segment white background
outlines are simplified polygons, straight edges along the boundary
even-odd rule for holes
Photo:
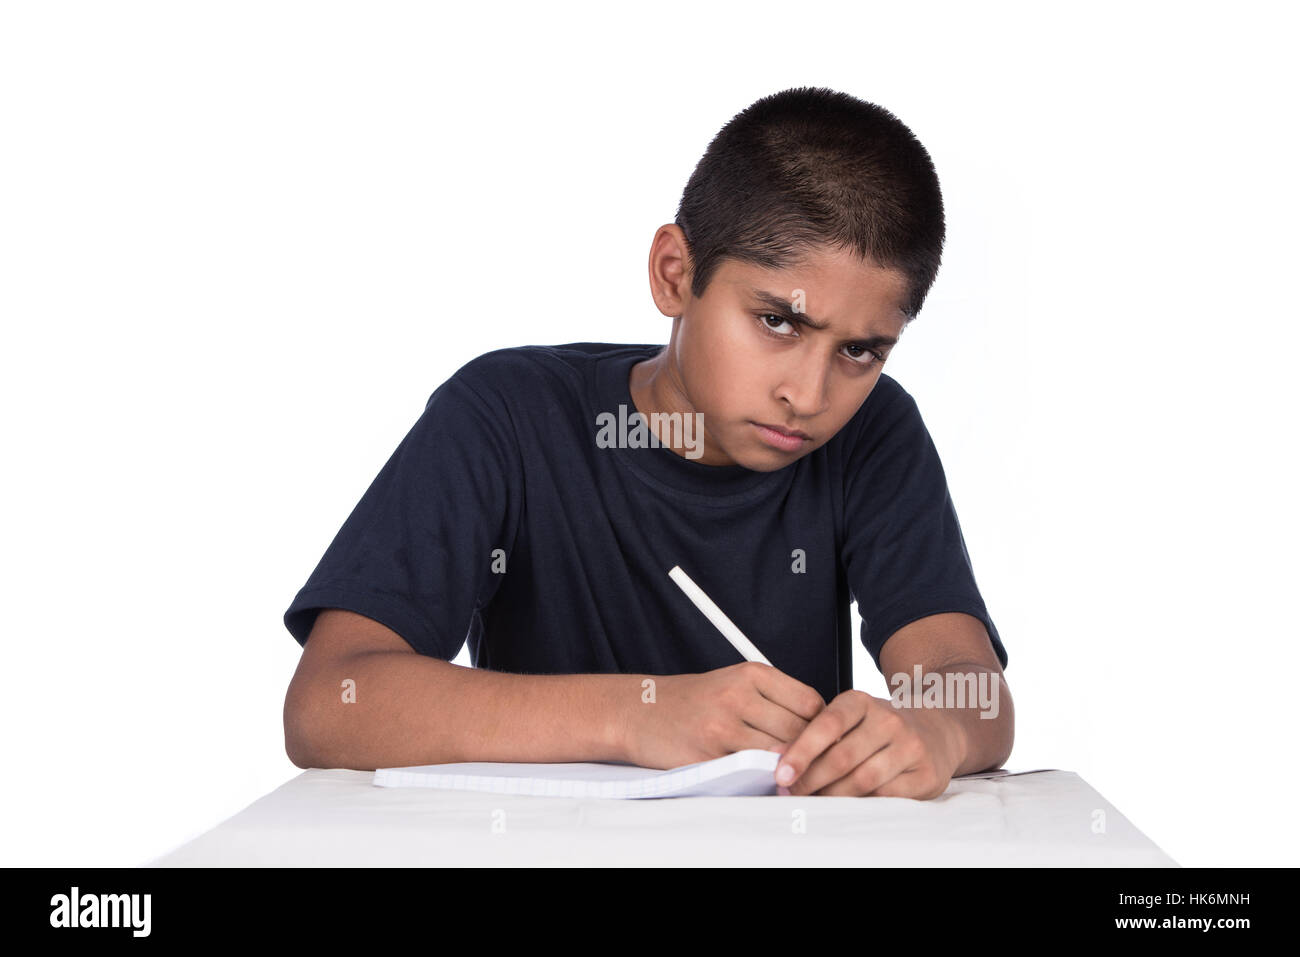
[[[1138,4],[656,3],[630,8],[552,4],[449,9],[438,3],[226,3],[9,3],[0,8],[0,298],[3,315],[3,443],[4,865],[135,865],[207,830],[298,772],[283,753],[282,698],[300,652],[280,617],[357,500],[443,380],[468,359],[496,347],[577,341],[666,342],[670,326],[648,296],[647,249],[712,135],[755,98],[795,85],[829,86],[887,106],[932,152],[945,193],[950,234],[938,283],[886,369],[915,395],[942,455],[981,589],[1006,643],[1018,721],[1011,767],[1076,770],[1181,865],[1298,864],[1295,825],[1296,538],[1297,192],[1292,25],[1282,4]],[[859,687],[884,694],[884,683],[859,645]]]

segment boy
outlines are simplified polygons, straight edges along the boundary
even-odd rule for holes
[[[652,297],[673,324],[668,346],[583,343],[494,350],[467,363],[433,393],[424,412],[370,486],[283,617],[304,652],[286,696],[286,751],[297,766],[372,768],[466,761],[613,761],[668,769],[752,747],[782,752],[775,778],[786,794],[935,797],[953,776],[1000,766],[1011,752],[1014,716],[1001,674],[1008,658],[978,590],[938,455],[911,396],[881,369],[906,325],[916,316],[938,270],[945,229],[939,184],[927,152],[898,119],[877,106],[823,88],[796,88],[761,99],[724,126],[693,173],[673,223],[654,234],[649,263]],[[893,683],[925,675],[927,688],[881,700],[851,688],[849,599],[863,615],[861,641]],[[667,575],[679,564],[772,662],[744,662]],[[964,682],[993,687],[994,709],[953,702]],[[467,639],[475,668],[450,665]]]

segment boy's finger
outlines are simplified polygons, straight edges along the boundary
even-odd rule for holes
[[[769,700],[760,694],[741,712],[741,718],[746,724],[765,732],[783,744],[793,743],[807,725],[808,721],[788,709]]]
[[[809,721],[826,707],[825,701],[815,689],[782,672],[775,668],[765,668],[759,675],[755,684],[762,696]]]
[[[876,764],[884,750],[889,751],[890,733],[873,720],[869,709],[860,723],[824,752],[813,760],[797,781],[797,792],[801,794],[848,794],[848,790],[831,786],[848,784],[850,791],[852,782],[858,780],[857,774],[863,764]]]
[[[862,796],[870,794],[893,781],[908,770],[908,764],[899,748],[887,746],[875,752],[851,772],[828,784],[824,784],[816,793],[823,796]]]
[[[800,777],[813,761],[861,721],[864,712],[852,710],[852,699],[840,698],[835,699],[815,716],[801,734],[784,753],[775,771],[776,783],[781,786],[788,786]]]

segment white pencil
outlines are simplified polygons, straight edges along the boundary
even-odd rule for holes
[[[675,566],[667,573],[745,659],[771,665],[767,659],[733,622],[727,617],[709,597],[679,566]]]

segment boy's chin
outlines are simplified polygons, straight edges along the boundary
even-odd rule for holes
[[[752,471],[761,472],[770,472],[779,470],[788,466],[803,456],[790,453],[783,453],[775,449],[761,448],[732,457],[735,463]]]

